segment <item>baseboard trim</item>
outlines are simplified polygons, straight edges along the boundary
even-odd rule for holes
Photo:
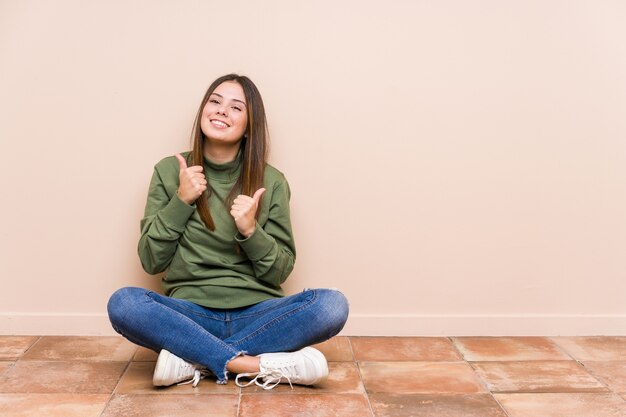
[[[116,334],[111,325],[106,314],[84,313],[0,313],[0,334],[5,335],[49,335],[54,336],[61,335],[84,336],[106,336]]]
[[[621,336],[626,335],[626,315],[541,315],[537,314],[517,315],[453,315],[377,314],[352,314],[340,335],[349,336],[528,336],[588,336],[592,335]],[[65,313],[0,313],[0,335],[115,335],[106,314],[80,313],[69,314]]]

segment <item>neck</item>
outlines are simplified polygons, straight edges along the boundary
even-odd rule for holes
[[[216,163],[221,164],[229,162],[234,160],[238,153],[240,146],[240,141],[234,144],[224,145],[212,144],[205,140],[204,149],[204,156],[208,159]]]

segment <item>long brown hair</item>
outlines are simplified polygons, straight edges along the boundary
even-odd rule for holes
[[[201,128],[201,120],[204,108],[210,96],[219,85],[227,81],[235,81],[242,87],[246,101],[247,117],[247,127],[240,144],[242,163],[240,174],[224,203],[228,207],[232,206],[232,201],[240,194],[251,196],[263,185],[264,170],[267,158],[269,136],[264,105],[260,94],[256,86],[248,77],[235,74],[228,74],[217,79],[209,86],[199,107],[192,130],[192,150],[189,156],[192,164],[204,166],[204,146],[206,137]],[[211,193],[210,185],[196,201],[196,208],[201,218],[208,229],[214,232],[215,226],[209,207],[208,200]]]

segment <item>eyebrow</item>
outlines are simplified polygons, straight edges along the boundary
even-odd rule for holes
[[[235,101],[239,102],[243,104],[245,107],[246,103],[244,101],[233,98],[232,100]],[[225,98],[220,94],[214,92],[212,93],[211,94],[211,95],[215,95],[223,99]]]

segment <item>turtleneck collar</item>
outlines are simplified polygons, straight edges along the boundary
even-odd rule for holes
[[[242,154],[240,150],[234,160],[224,163],[217,163],[204,156],[205,174],[210,180],[212,180],[223,183],[231,183],[236,181],[240,174],[242,162]]]

